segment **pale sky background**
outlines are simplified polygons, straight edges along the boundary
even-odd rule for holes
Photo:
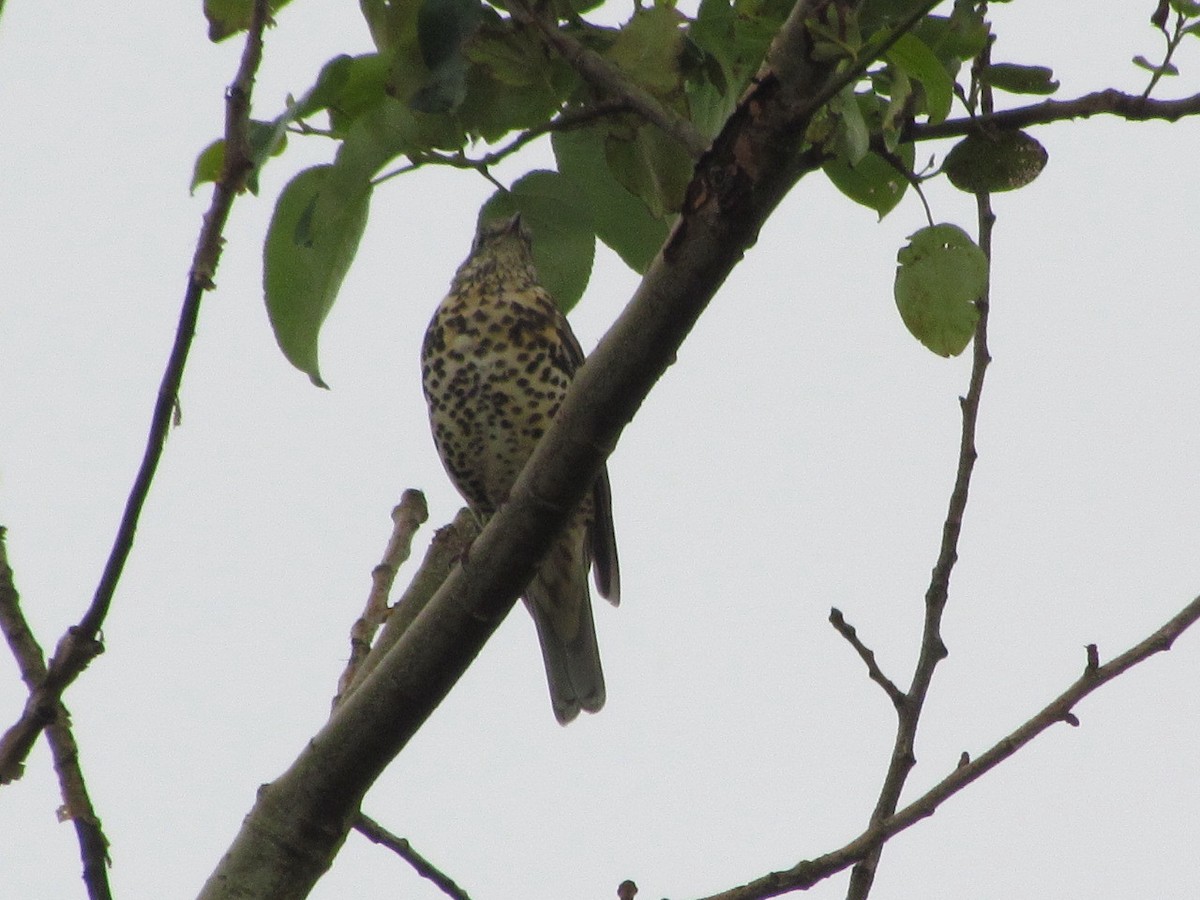
[[[951,483],[969,361],[935,358],[904,331],[890,294],[897,247],[925,221],[913,196],[882,223],[813,176],[787,198],[626,432],[611,461],[625,604],[596,610],[610,697],[603,712],[562,729],[553,720],[531,621],[518,607],[444,705],[370,792],[364,810],[406,837],[479,900],[608,897],[629,877],[651,898],[705,895],[840,846],[865,826],[887,759],[895,723],[890,705],[825,618],[838,605],[896,681],[907,684],[920,633],[921,607]],[[331,144],[299,139],[235,208],[216,291],[206,299],[174,429],[105,633],[107,651],[67,694],[88,780],[112,846],[114,891],[121,898],[193,897],[232,839],[259,786],[280,774],[322,723],[401,490],[425,489],[432,518],[415,551],[460,507],[429,439],[416,361],[423,328],[468,248],[477,208],[491,187],[470,173],[429,171],[394,180],[376,194],[367,235],[323,336],[322,371],[333,390],[315,390],[276,350],[260,297],[260,244],[275,196],[295,170],[330,157]],[[1037,129],[1051,162],[1031,188],[997,198],[991,352],[978,441],[980,457],[944,630],[951,656],[939,668],[920,733],[910,798],[1017,726],[1078,676],[1092,641],[1106,660],[1149,634],[1200,590],[1200,371],[1197,298],[1198,122],[1134,124],[1103,118]],[[11,2],[0,25],[0,515],[28,618],[48,649],[90,600],[139,458],[208,191],[187,195],[194,155],[217,135],[242,40],[210,45],[198,4]],[[1076,708],[1081,728],[1057,727],[887,848],[873,898],[1193,898],[1200,879],[1200,635],[1194,634]],[[1064,99],[1109,86],[1137,92],[1146,82],[1129,57],[1161,52],[1145,0],[997,5],[997,60],[1054,65]],[[44,900],[83,896],[74,830],[53,817],[60,800],[43,742],[20,783],[0,789],[0,896]],[[254,110],[268,119],[335,54],[370,49],[355,3],[297,0],[269,34]],[[353,834],[314,898],[442,897],[398,860]],[[632,293],[636,278],[606,251],[573,323],[590,348]],[[1189,38],[1160,97],[1200,90],[1200,41]],[[975,230],[972,199],[941,184],[929,190],[936,217]],[[0,728],[15,720],[25,695],[10,656],[0,653]],[[544,146],[497,172],[509,181],[549,160]],[[844,874],[808,896],[843,897]]]

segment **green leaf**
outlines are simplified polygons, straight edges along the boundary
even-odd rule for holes
[[[792,8],[793,3],[785,0],[701,0],[696,18],[688,28],[688,37],[706,53],[718,60],[723,71],[726,84],[725,94],[735,101],[758,68],[769,44]]]
[[[823,166],[826,175],[835,186],[852,200],[875,211],[880,219],[896,207],[903,197],[909,182],[897,169],[876,153],[868,152],[854,167],[840,157],[832,159]],[[913,144],[903,144],[897,150],[897,154],[911,172],[915,153]]]
[[[200,185],[206,183],[215,183],[221,175],[224,167],[224,139],[217,139],[208,145],[198,156],[195,163],[190,189],[193,194]]]
[[[1053,79],[1053,69],[1041,66],[1028,66],[1004,63],[990,64],[984,71],[984,79],[986,83],[997,89],[1017,94],[1049,95],[1058,90],[1059,82]]]
[[[291,107],[292,120],[305,119],[323,110],[328,112],[333,137],[343,137],[355,119],[364,112],[390,96],[387,89],[390,70],[394,62],[392,54],[371,53],[353,57],[345,55],[336,56],[324,65],[314,85]]]
[[[1193,17],[1200,16],[1200,3],[1195,0],[1170,0],[1170,6],[1179,14],[1189,18]]]
[[[639,126],[631,139],[611,134],[606,142],[605,152],[608,165],[617,180],[646,205],[654,217],[665,220],[679,211],[694,168],[693,162],[686,150],[652,124]]]
[[[689,80],[685,84],[685,89],[690,121],[704,137],[711,140],[719,133],[735,107],[737,99],[732,93],[720,88],[709,80]]]
[[[640,274],[644,272],[662,244],[669,230],[669,223],[652,215],[646,205],[622,186],[612,174],[605,157],[605,133],[600,127],[556,132],[552,136],[552,144],[559,171],[576,186],[582,199],[590,211],[597,236],[618,254],[629,267]]]
[[[672,93],[681,86],[680,56],[683,45],[683,34],[680,27],[685,18],[672,7],[664,5],[638,9],[625,26],[620,29],[613,44],[606,53],[608,59],[639,85],[652,92],[661,95]]]
[[[528,30],[515,30],[508,22],[484,24],[464,46],[464,53],[472,62],[485,69],[498,82],[510,87],[525,87],[546,79],[548,56],[541,52],[541,46]]]
[[[943,170],[953,185],[966,192],[993,191],[997,192],[1017,189],[1031,183],[1040,173],[1048,161],[1048,153],[1038,141],[1022,130],[993,134],[971,133],[951,149],[943,164]]]
[[[481,210],[480,222],[507,217],[519,212],[533,236],[533,256],[540,280],[564,313],[573,308],[583,294],[591,274],[595,245],[595,235],[587,205],[581,202],[580,192],[574,182],[557,172],[538,170],[529,173],[513,184],[511,191],[494,193]]]
[[[462,45],[478,26],[483,16],[483,8],[479,0],[421,0],[417,18],[417,37],[424,63],[431,72],[460,55]]]
[[[920,83],[924,89],[929,121],[935,123],[943,121],[950,112],[953,96],[954,82],[944,65],[929,47],[911,32],[900,37],[887,53],[887,59],[908,77]]]
[[[286,123],[291,117],[286,113],[274,122],[251,120],[248,129],[249,147],[253,168],[247,179],[247,187],[253,195],[258,193],[258,175],[267,158],[281,155],[286,147]],[[223,138],[211,142],[198,157],[194,169],[190,190],[193,194],[201,184],[217,182],[223,173],[225,158],[225,142]]]
[[[940,224],[922,229],[910,236],[908,245],[899,251],[894,291],[897,307],[907,328],[928,349],[944,357],[956,356],[966,348],[974,333],[979,314],[976,302],[987,288],[988,262],[982,251],[962,229],[950,224]]]
[[[930,15],[921,20],[912,33],[926,44],[945,66],[952,77],[957,74],[962,62],[979,54],[986,45],[990,35],[990,26],[973,3],[957,2],[950,17]]]
[[[204,13],[209,25],[208,38],[213,42],[217,42],[249,28],[254,0],[204,0]],[[276,12],[291,0],[269,0],[269,17],[273,17]]]
[[[303,170],[289,182],[278,199],[268,231],[264,249],[264,293],[268,313],[278,344],[288,361],[309,376],[315,385],[325,387],[318,368],[318,335],[357,250],[369,211],[370,183],[363,180],[355,190],[348,190],[345,177],[339,177],[334,166],[324,165]]]
[[[465,42],[479,26],[483,16],[483,8],[479,0],[422,0],[417,17],[417,37],[422,59],[429,72],[427,80],[411,98],[410,103],[415,110],[428,113],[444,113],[456,109],[466,95],[466,77],[469,65],[462,51]]]
[[[840,93],[829,102],[829,109],[837,116],[837,123],[834,134],[834,148],[838,158],[842,159],[852,166],[861,161],[868,151],[870,134],[852,85],[847,85]]]
[[[355,68],[362,65],[363,56],[357,58],[342,54],[331,59],[322,68],[314,85],[294,105],[294,114],[297,119],[306,118],[334,104],[350,80]],[[379,54],[368,54],[370,58],[377,59]]]
[[[487,23],[464,46],[464,53],[473,64],[466,78],[466,96],[455,113],[468,134],[494,143],[510,132],[543,124],[557,112],[566,98],[578,87],[579,80],[573,69],[554,56],[546,54],[528,31],[514,31],[508,23]]]
[[[1179,72],[1178,68],[1172,63],[1165,63],[1159,64],[1151,63],[1147,58],[1142,55],[1138,55],[1133,58],[1132,62],[1139,67],[1153,73],[1169,76],[1177,76]]]

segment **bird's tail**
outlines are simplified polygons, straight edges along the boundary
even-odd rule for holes
[[[542,652],[554,714],[562,725],[576,718],[581,709],[595,713],[603,707],[606,694],[588,588],[588,558],[581,552],[573,553],[561,542],[553,550],[529,586],[524,599],[534,619]]]

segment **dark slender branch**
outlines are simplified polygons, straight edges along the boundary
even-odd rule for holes
[[[973,341],[973,364],[966,397],[960,398],[962,422],[956,476],[943,526],[939,552],[925,597],[925,613],[921,644],[912,682],[898,710],[898,723],[890,761],[871,820],[873,826],[894,815],[902,791],[915,762],[915,739],[923,707],[937,666],[948,654],[941,635],[941,622],[948,599],[951,575],[958,558],[957,549],[977,455],[975,436],[985,374],[991,359],[988,347],[987,330],[990,307],[990,278],[976,304],[979,316]],[[852,870],[847,900],[864,900],[869,895],[883,846],[880,842]],[[979,193],[977,197],[979,245],[990,264],[992,232],[995,220],[988,193]],[[985,115],[991,112],[991,90],[981,77],[982,110]],[[989,50],[985,49],[976,62],[978,69],[986,68]]]
[[[584,127],[602,118],[631,111],[632,107],[623,98],[603,101],[587,107],[565,111],[544,123],[532,127],[521,133],[506,145],[479,158],[469,157],[462,153],[449,155],[432,152],[425,152],[414,155],[411,162],[373,179],[371,185],[376,186],[390,179],[416,170],[428,165],[437,165],[463,169],[473,169],[483,172],[545,134]]]
[[[1057,697],[1024,723],[974,759],[960,764],[945,778],[903,809],[874,824],[860,835],[840,848],[816,858],[799,862],[790,869],[771,873],[746,884],[708,897],[703,900],[759,900],[809,888],[867,857],[871,850],[917,822],[934,814],[941,804],[1006,760],[1037,737],[1059,722],[1078,725],[1073,709],[1082,700],[1105,684],[1158,653],[1168,651],[1180,636],[1200,619],[1200,597],[1197,597],[1150,636],[1106,664],[1094,667],[1088,661],[1081,676]]]
[[[882,671],[878,666],[874,652],[859,639],[855,628],[846,622],[840,609],[833,608],[830,613],[829,620],[835,629],[855,650],[866,665],[870,679],[880,685],[897,710],[902,709],[906,701],[906,695]]]
[[[370,840],[391,850],[411,865],[418,874],[434,883],[442,892],[455,900],[471,900],[470,896],[452,879],[431,863],[413,848],[408,840],[393,834],[377,822],[364,814],[360,813],[353,828]]]
[[[235,197],[242,191],[253,165],[249,150],[248,128],[251,91],[262,52],[262,36],[268,17],[268,0],[255,0],[252,18],[238,72],[226,95],[225,169],[216,184],[211,205],[204,218],[188,280],[172,349],[159,387],[143,457],[131,488],[110,554],[91,603],[81,619],[60,640],[46,674],[31,694],[20,719],[0,739],[0,772],[12,772],[28,754],[42,729],[53,719],[62,693],[103,649],[98,637],[133,545],[139,517],[154,477],[172,419],[204,292],[212,288],[223,242],[222,233]]]
[[[1163,120],[1174,122],[1183,117],[1200,114],[1200,94],[1173,100],[1158,100],[1123,93],[1113,88],[1064,101],[1048,100],[1032,105],[985,114],[974,118],[951,119],[935,124],[913,124],[906,129],[901,140],[914,142],[961,136],[985,126],[1002,131],[1104,114],[1115,115],[1130,121]]]
[[[551,47],[587,82],[603,96],[617,98],[626,103],[638,114],[670,136],[686,149],[693,159],[698,159],[708,146],[708,142],[692,123],[663,105],[650,94],[630,81],[618,68],[549,21],[523,0],[510,0],[506,5],[514,19],[537,30]]]
[[[90,900],[110,900],[111,892],[108,880],[108,844],[86,786],[79,760],[79,755],[66,708],[59,702],[47,727],[47,737],[63,800],[60,816],[71,820],[77,835],[82,865],[82,877]],[[4,529],[0,526],[0,628],[16,660],[23,681],[31,691],[44,679],[46,671],[44,655],[23,614],[13,572],[7,558]],[[10,772],[0,771],[0,784],[21,776],[22,763]]]
[[[58,716],[46,726],[46,734],[63,799],[60,815],[61,819],[69,818],[76,832],[82,864],[82,878],[90,900],[111,900],[112,894],[108,880],[109,857],[108,853],[109,843],[93,805],[82,772],[78,747],[69,723],[70,719],[65,707],[60,702]]]

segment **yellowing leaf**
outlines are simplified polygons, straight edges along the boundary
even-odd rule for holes
[[[945,357],[956,356],[964,350],[973,336],[979,315],[976,302],[987,287],[988,261],[982,251],[962,229],[950,224],[940,224],[922,229],[910,236],[910,243],[899,251],[894,288],[895,301],[903,321],[913,335],[931,351]]]

